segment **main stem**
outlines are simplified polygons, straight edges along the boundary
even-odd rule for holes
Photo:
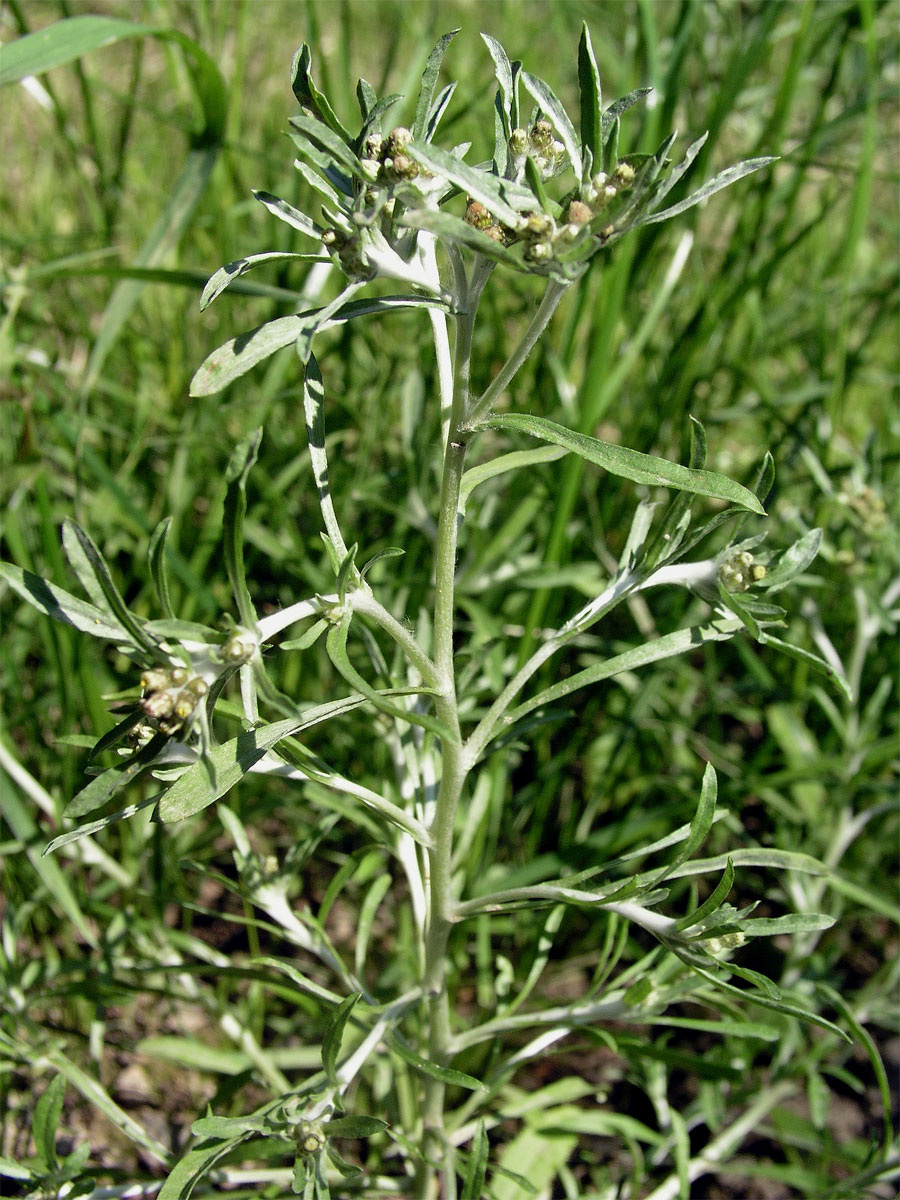
[[[429,909],[425,946],[424,988],[429,999],[429,1033],[428,1058],[442,1067],[448,1058],[451,1037],[449,996],[446,981],[446,958],[449,935],[454,919],[451,868],[455,816],[468,768],[460,733],[454,669],[455,583],[459,495],[466,454],[466,438],[459,433],[469,407],[471,346],[476,309],[488,273],[476,262],[464,296],[459,298],[453,371],[453,397],[445,444],[435,562],[434,661],[442,685],[436,701],[436,715],[451,733],[441,742],[441,778],[431,830],[433,844],[429,851]],[[455,1152],[443,1132],[445,1084],[429,1076],[426,1082],[423,1108],[424,1148],[429,1158],[441,1158],[444,1200],[456,1200]],[[433,1168],[422,1162],[416,1176],[416,1200],[429,1200],[437,1195],[437,1182]]]

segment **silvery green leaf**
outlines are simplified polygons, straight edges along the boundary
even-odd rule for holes
[[[580,176],[584,178],[584,168],[588,162],[587,155],[589,151],[591,163],[600,161],[602,154],[602,92],[600,76],[594,53],[587,23],[583,21],[578,50],[578,74],[580,98],[580,114],[582,157]]]
[[[126,819],[155,804],[159,798],[159,793],[149,798],[137,803],[129,805],[122,809],[57,836],[49,842],[42,852],[42,856],[46,856],[67,845],[98,832],[119,821]]]
[[[413,142],[407,149],[408,155],[440,179],[445,179],[466,194],[486,207],[498,221],[511,227],[518,223],[520,214],[515,205],[521,210],[535,210],[539,205],[529,190],[467,164],[452,154],[430,144]]]
[[[355,141],[356,148],[360,154],[368,136],[373,133],[380,134],[382,129],[382,117],[403,98],[401,94],[397,93],[382,98],[376,102],[366,116],[359,134]]]
[[[751,918],[737,922],[737,926],[746,936],[755,937],[786,934],[816,932],[831,928],[835,923],[836,918],[828,915],[815,913],[793,913],[777,918]]]
[[[300,717],[281,721],[246,732],[210,750],[207,761],[198,762],[188,769],[160,799],[159,818],[166,823],[182,820],[199,812],[224,795],[241,780],[248,771],[282,740],[352,709],[364,702],[361,697],[350,697],[316,706]]]
[[[763,630],[761,630],[759,640],[762,644],[771,645],[783,653],[804,663],[825,676],[841,690],[848,700],[853,701],[854,697],[848,678],[831,664],[818,654],[787,642]]]
[[[451,41],[459,33],[459,29],[454,29],[441,36],[429,55],[422,76],[416,103],[416,108],[412,131],[415,140],[423,140],[427,128],[429,114],[436,85],[445,53]]]
[[[133,754],[130,758],[97,776],[68,803],[63,812],[63,817],[67,819],[77,819],[87,815],[104,805],[115,793],[135,779],[143,771],[151,766],[168,741],[167,735],[157,733],[148,744]]]
[[[601,120],[602,140],[605,146],[619,117],[653,90],[652,87],[640,87],[613,102],[603,113]]]
[[[366,1138],[378,1133],[387,1128],[387,1122],[368,1115],[347,1115],[349,1116],[335,1117],[330,1119],[324,1123],[325,1132],[329,1137]]]
[[[106,610],[128,633],[133,644],[151,652],[155,650],[156,642],[148,636],[143,627],[131,613],[113,580],[107,564],[100,551],[88,534],[73,520],[66,518],[63,523],[63,542],[67,553],[72,555],[70,561],[83,583],[90,581],[90,596],[104,597]]]
[[[494,71],[499,90],[500,104],[505,136],[508,139],[514,127],[513,110],[515,106],[514,78],[512,65],[502,45],[495,39],[489,35],[482,32],[481,36],[494,62]]]
[[[442,88],[429,109],[424,136],[425,142],[431,142],[435,136],[440,122],[457,87],[457,82],[453,81]]]
[[[658,188],[655,197],[655,204],[659,203],[687,173],[708,138],[708,131],[691,144],[687,149],[682,160],[672,170]]]
[[[359,158],[351,151],[348,134],[345,139],[330,128],[311,117],[301,114],[290,117],[290,123],[306,140],[308,144],[327,154],[332,162],[351,177],[363,178]]]
[[[349,625],[349,615],[330,629],[326,642],[328,655],[340,674],[350,685],[382,711],[409,724],[421,726],[443,739],[452,736],[444,723],[429,715],[405,708],[391,702],[387,695],[374,689],[354,668],[347,652],[347,640]],[[434,690],[423,686],[411,690],[419,694],[432,695]]]
[[[295,259],[309,259],[309,255],[287,252],[265,252],[252,255],[230,262],[222,267],[211,276],[203,290],[200,301],[201,312],[238,278],[262,263]],[[264,193],[256,193],[258,200]],[[275,211],[271,205],[267,204],[271,211]],[[314,236],[321,237],[318,232]],[[280,204],[286,203],[280,200]],[[276,215],[282,215],[279,211]]]
[[[474,1091],[487,1091],[486,1085],[473,1077],[451,1068],[441,1066],[416,1054],[398,1035],[393,1035],[389,1040],[389,1049],[418,1072],[452,1086],[457,1086]]]
[[[686,931],[699,924],[716,912],[726,899],[733,885],[735,873],[733,861],[729,856],[721,879],[707,899],[694,911],[679,919],[676,924],[676,929],[680,932]]]
[[[254,367],[279,350],[295,343],[301,332],[308,326],[308,316],[287,316],[276,319],[229,340],[210,354],[196,371],[191,381],[189,396],[196,398],[215,395]]]
[[[233,452],[227,468],[225,478],[227,486],[223,515],[223,545],[226,570],[235,600],[240,620],[245,626],[253,628],[256,621],[256,612],[247,586],[243,550],[243,521],[246,511],[246,482],[248,474],[256,460],[262,436],[262,428],[257,428],[240,442]]]
[[[372,110],[377,102],[377,94],[369,83],[364,78],[360,78],[357,83],[356,93],[361,115],[363,122],[366,122]]]
[[[347,997],[329,1016],[328,1023],[322,1038],[322,1056],[323,1066],[327,1077],[333,1084],[337,1085],[337,1057],[340,1050],[344,1029],[355,1007],[361,998],[361,993],[356,993]]]
[[[266,1131],[267,1125],[264,1119],[255,1117],[226,1118],[214,1115],[201,1118],[192,1123],[191,1132],[200,1140],[218,1139],[230,1139],[243,1133],[262,1133]],[[146,1049],[146,1043],[151,1043],[156,1039],[145,1039],[139,1044],[138,1053],[153,1053],[153,1045]],[[248,1061],[242,1053],[238,1055],[244,1062]]]
[[[311,187],[326,199],[331,206],[340,206],[342,202],[342,197],[330,181],[330,177],[326,173],[317,171],[301,160],[295,158],[293,165]],[[296,134],[292,140],[298,141]]]
[[[521,272],[528,270],[521,259],[509,249],[459,218],[443,210],[426,208],[411,210],[404,213],[399,222],[402,226],[430,232],[443,239],[450,240],[471,249],[484,256]]]
[[[286,201],[265,191],[255,190],[252,195],[271,213],[297,230],[314,239],[321,240],[323,230],[318,226],[307,216]],[[273,253],[269,255],[253,255],[250,259],[238,260],[238,263],[264,260],[265,258],[292,257],[291,255],[277,255]],[[219,270],[226,270],[235,265],[230,263],[228,267]],[[212,283],[212,278],[207,287]]]
[[[575,432],[548,420],[528,414],[495,414],[478,423],[477,429],[493,428],[511,432],[521,432],[561,446],[613,474],[644,485],[670,487],[735,504],[764,515],[764,511],[756,498],[748,489],[720,474],[696,470]]]
[[[773,157],[762,157],[731,166],[718,174],[685,199],[669,208],[649,215],[640,215],[634,225],[652,224],[667,220],[695,206],[714,194],[742,178],[774,163],[777,159]]]
[[[526,71],[522,71],[521,76],[523,85],[536,101],[544,115],[554,128],[565,148],[569,162],[576,176],[581,179],[581,150],[576,132],[564,108],[547,83]]]
[[[781,590],[810,565],[818,554],[822,542],[823,530],[816,527],[805,534],[781,555],[776,565],[770,568],[761,584],[765,591],[770,594]]]
[[[38,1155],[48,1173],[56,1169],[58,1162],[56,1150],[56,1134],[62,1112],[66,1087],[65,1077],[61,1074],[56,1074],[44,1089],[35,1105],[32,1123],[32,1133]]]
[[[348,145],[352,142],[350,135],[338,119],[326,97],[316,87],[311,74],[311,51],[307,44],[303,43],[295,54],[291,67],[291,86],[295,96],[302,107],[315,113],[338,138]]]
[[[547,446],[525,451],[517,451],[502,455],[490,461],[465,471],[461,482],[459,500],[460,510],[464,511],[468,497],[475,488],[485,481],[510,471],[557,460],[566,454],[565,447]]]
[[[160,606],[167,619],[173,619],[175,615],[171,599],[168,578],[166,552],[172,517],[166,517],[155,526],[150,538],[148,548],[148,566]]]
[[[716,620],[706,625],[681,630],[650,641],[576,673],[525,701],[504,718],[503,727],[511,725],[536,708],[555,702],[582,688],[624,672],[629,671],[688,652],[705,643],[731,639],[744,625],[738,618]]]

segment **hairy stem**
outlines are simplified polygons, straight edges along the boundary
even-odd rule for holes
[[[441,1066],[448,1060],[451,1037],[449,1000],[446,983],[446,957],[449,934],[455,919],[451,866],[455,817],[467,770],[459,726],[454,665],[455,589],[459,497],[467,446],[459,433],[470,403],[470,369],[473,331],[478,299],[491,269],[477,260],[458,304],[453,372],[453,394],[445,444],[435,560],[434,657],[441,688],[436,701],[436,716],[451,733],[441,743],[441,778],[431,831],[432,845],[429,851],[429,908],[425,942],[424,985],[429,1004],[428,1057]],[[425,1084],[423,1115],[426,1153],[442,1160],[443,1200],[456,1200],[456,1177],[454,1149],[443,1133],[445,1084],[430,1077]],[[427,1200],[437,1195],[433,1169],[423,1162],[416,1179],[417,1197]]]

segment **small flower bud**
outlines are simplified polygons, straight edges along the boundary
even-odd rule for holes
[[[536,264],[545,263],[553,259],[553,247],[551,241],[537,241],[526,246],[523,252],[523,256],[526,260]]]
[[[409,129],[405,127],[396,127],[389,134],[385,144],[383,154],[393,158],[404,152],[406,148],[413,139],[413,135]]]
[[[167,689],[151,693],[141,701],[140,707],[147,716],[156,719],[169,716],[173,712],[174,702],[172,694]]]
[[[338,240],[338,234],[336,230],[332,229],[326,229],[322,235],[322,240],[325,246],[329,246],[336,245]]]
[[[197,698],[189,690],[185,689],[178,696],[175,701],[174,708],[174,715],[178,717],[181,721],[187,720],[192,714],[196,706]]]
[[[509,148],[511,153],[515,156],[521,156],[526,153],[528,146],[528,135],[524,129],[518,128],[512,131],[509,140]]]
[[[566,214],[566,223],[578,226],[588,223],[592,219],[594,214],[589,206],[581,200],[573,200],[569,205]]]
[[[384,153],[385,141],[379,134],[371,134],[367,136],[363,145],[363,154],[364,159],[380,161]]]
[[[360,159],[360,167],[363,174],[367,179],[373,182],[377,179],[381,169],[381,163],[379,159],[371,158],[366,158]]]
[[[553,128],[550,122],[543,118],[535,123],[531,130],[530,141],[532,148],[541,152],[546,152],[551,146],[553,139]]]
[[[629,187],[634,180],[635,174],[633,167],[626,162],[619,162],[614,173],[613,178],[622,186]]]
[[[160,669],[151,669],[144,672],[140,678],[140,685],[146,692],[150,693],[162,690],[168,687],[170,682],[170,677],[168,672]]]
[[[753,556],[749,551],[738,551],[733,553],[719,566],[718,575],[720,581],[727,591],[734,593],[746,592],[752,584],[765,577],[765,566],[755,563]],[[762,569],[762,575],[758,574],[758,569]]]
[[[301,1119],[297,1126],[297,1145],[299,1153],[304,1157],[316,1154],[324,1148],[326,1141],[325,1135],[319,1123]]]
[[[175,667],[169,672],[171,684],[175,686],[179,686],[185,683],[189,677],[188,672],[184,667]]]
[[[521,231],[524,236],[537,239],[543,238],[555,231],[553,219],[547,214],[543,212],[532,212],[527,215],[521,227]]]
[[[492,225],[493,221],[492,215],[486,207],[477,201],[469,199],[464,218],[466,223],[475,228],[485,230]]]

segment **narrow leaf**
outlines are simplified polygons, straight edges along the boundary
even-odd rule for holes
[[[695,206],[714,194],[742,178],[774,163],[777,159],[772,156],[748,160],[725,169],[685,199],[669,208],[649,215],[640,215],[634,222],[635,226],[658,223],[669,219]]]
[[[580,98],[580,117],[583,166],[586,159],[585,151],[590,151],[592,163],[600,163],[602,156],[602,92],[600,76],[594,53],[587,23],[583,21],[578,50],[578,75]]]
[[[675,927],[681,932],[685,931],[699,924],[714,913],[725,901],[732,887],[735,875],[733,861],[729,856],[722,878],[707,898],[697,909],[678,920]]]
[[[444,56],[451,41],[459,33],[459,29],[454,29],[440,37],[437,43],[428,56],[422,77],[417,99],[415,115],[412,132],[414,140],[422,140],[424,136],[431,104]]]
[[[582,688],[625,671],[630,671],[689,651],[709,642],[727,640],[734,636],[742,627],[742,622],[737,619],[713,621],[706,625],[684,629],[651,641],[579,672],[541,692],[512,711],[504,720],[504,725],[513,723],[534,709],[559,700]]]
[[[500,242],[495,241],[484,232],[468,224],[460,218],[446,211],[425,208],[407,211],[402,215],[399,224],[433,233],[444,239],[455,242],[520,272],[526,272],[527,268],[518,256]]]
[[[294,343],[307,324],[306,317],[293,315],[276,319],[231,339],[209,355],[193,376],[190,387],[190,397],[197,398],[216,394],[264,360],[279,350]]]
[[[581,178],[581,150],[576,132],[564,108],[547,83],[526,71],[521,72],[522,83],[538,104],[543,114],[553,126],[565,148],[568,159],[576,176]]]
[[[227,263],[212,275],[207,282],[202,293],[199,307],[203,310],[236,280],[257,266],[267,262],[306,259],[310,256],[288,252],[265,252],[247,256]],[[259,200],[263,193],[254,193]],[[315,236],[320,236],[317,232]]]
[[[243,522],[246,511],[246,483],[249,472],[256,461],[263,430],[259,428],[244,438],[234,451],[226,471],[227,490],[224,504],[223,523],[223,542],[225,565],[241,622],[248,627],[255,626],[256,612],[247,586],[243,552]]]
[[[268,211],[295,229],[314,239],[321,241],[323,230],[307,216],[286,201],[263,190],[254,190],[253,195]],[[271,253],[253,255],[248,259],[238,260],[238,262],[253,265],[257,262],[277,258],[294,257],[290,255]],[[237,264],[229,264],[230,269]]]
[[[304,109],[311,111],[348,145],[352,142],[350,135],[339,120],[327,99],[314,83],[311,73],[311,52],[309,46],[305,43],[300,46],[293,59],[291,67],[291,87],[297,100]]]
[[[170,595],[166,558],[166,549],[172,518],[167,516],[157,524],[150,538],[148,549],[148,563],[151,576],[161,609],[167,618],[175,620],[175,614]]]
[[[513,129],[514,120],[513,113],[515,105],[514,88],[514,79],[512,66],[504,48],[498,41],[488,34],[481,33],[482,39],[485,43],[494,63],[494,72],[499,87],[501,109],[503,117],[505,135],[508,139]]]
[[[329,1119],[324,1125],[325,1131],[329,1137],[366,1138],[374,1135],[387,1128],[387,1122],[368,1115],[351,1115]]]
[[[48,1173],[54,1171],[58,1164],[56,1149],[56,1134],[63,1108],[66,1086],[65,1077],[61,1074],[56,1074],[42,1093],[35,1106],[32,1124],[32,1132],[37,1153]]]
[[[652,87],[640,87],[613,102],[603,113],[601,121],[602,131],[602,140],[605,146],[617,124],[618,120],[622,114],[637,103],[652,91]]]
[[[345,999],[331,1015],[323,1037],[322,1046],[322,1061],[325,1072],[329,1080],[333,1085],[337,1085],[337,1057],[339,1053],[345,1027],[355,1007],[361,998],[361,993],[354,993]]]
[[[347,638],[350,620],[350,613],[339,624],[333,626],[328,635],[326,645],[328,654],[338,671],[349,684],[384,712],[409,724],[417,725],[428,730],[443,740],[452,739],[452,735],[448,728],[436,718],[401,707],[386,699],[363,678],[351,664],[347,651]],[[416,690],[424,694],[431,694],[431,689],[423,687]]]
[[[146,633],[142,626],[129,610],[113,579],[105,560],[98,548],[86,532],[69,518],[64,520],[64,540],[69,535],[73,535],[81,553],[92,569],[97,586],[104,596],[112,615],[129,633],[134,644],[151,652],[156,651],[156,643]]]
[[[143,747],[124,763],[109,769],[97,776],[68,803],[62,815],[67,819],[76,820],[100,808],[120,789],[133,781],[140,773],[151,765],[168,742],[168,737],[164,734],[156,734],[147,745]]]
[[[470,1149],[464,1177],[460,1200],[480,1200],[485,1180],[489,1150],[489,1144],[484,1122],[480,1120]]]
[[[69,625],[78,630],[103,639],[123,643],[129,642],[130,638],[123,627],[109,614],[61,589],[42,578],[10,563],[0,562],[0,575],[16,593],[34,607],[53,619]]]
[[[474,1078],[459,1071],[433,1063],[419,1056],[406,1045],[399,1036],[394,1035],[389,1042],[390,1049],[401,1059],[420,1073],[449,1085],[457,1086],[474,1091],[484,1091],[488,1090],[485,1084]]]
[[[495,414],[478,423],[476,429],[492,428],[514,432],[522,432],[563,447],[613,474],[645,485],[670,487],[739,505],[764,516],[764,511],[756,498],[748,489],[720,474],[696,470],[575,432],[548,420],[528,414]]]
[[[431,144],[412,142],[407,149],[409,156],[424,166],[433,174],[448,181],[464,193],[485,206],[497,220],[512,227],[516,226],[519,220],[519,213],[512,203],[518,204],[523,210],[535,210],[539,203],[528,190],[470,165]]]
[[[61,848],[83,838],[94,834],[123,819],[127,819],[157,802],[159,793],[138,803],[133,804],[106,816],[95,820],[58,836],[51,840],[42,852],[42,857],[49,855]]]
[[[310,143],[326,153],[331,161],[351,177],[362,178],[360,161],[350,148],[350,134],[340,135],[327,126],[306,115],[298,115],[290,118],[290,125]]]
[[[776,565],[768,570],[763,583],[767,593],[773,593],[781,590],[810,565],[817,556],[822,542],[823,529],[818,528],[810,530],[781,555]]]

